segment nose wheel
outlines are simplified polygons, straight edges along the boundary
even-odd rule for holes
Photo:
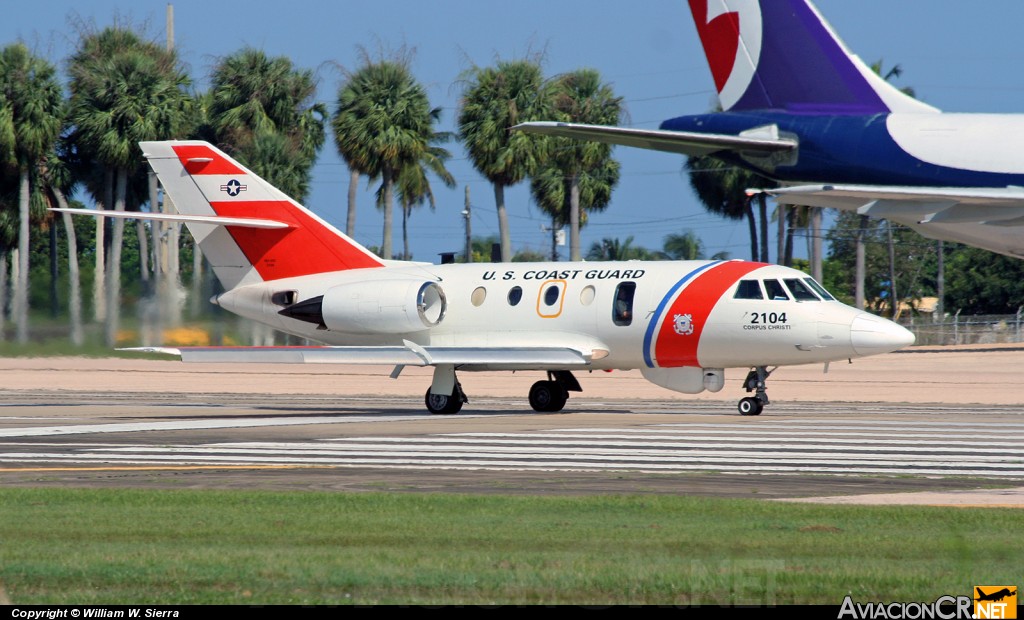
[[[761,401],[753,397],[747,397],[740,399],[738,405],[738,410],[741,415],[748,416],[755,416],[762,413],[764,405]]]
[[[770,371],[765,366],[759,366],[750,371],[744,381],[744,387],[746,391],[755,393],[754,397],[743,397],[738,403],[738,410],[741,415],[748,416],[756,416],[762,413],[764,406],[770,404],[766,390],[766,380],[774,370]]]

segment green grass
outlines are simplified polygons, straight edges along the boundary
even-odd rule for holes
[[[1017,541],[1024,526],[1024,514],[1019,510],[828,506],[662,496],[510,497],[421,494],[293,493],[194,491],[0,489],[0,595],[14,604],[193,604],[659,604],[692,605],[813,603],[838,605],[847,593],[857,601],[933,600],[943,594],[968,594],[974,584],[1018,582],[1024,555]]]

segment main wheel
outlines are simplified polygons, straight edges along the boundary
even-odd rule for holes
[[[760,415],[763,410],[763,403],[758,398],[750,397],[745,397],[740,400],[738,404],[738,410],[741,415],[748,416],[753,416]]]
[[[531,388],[529,395],[529,403],[534,410],[540,412],[556,412],[562,410],[568,398],[568,393],[560,384],[554,381],[538,381]]]
[[[428,387],[425,396],[425,403],[427,408],[432,414],[439,415],[448,415],[457,413],[462,409],[463,401],[456,388],[452,395],[433,394]]]

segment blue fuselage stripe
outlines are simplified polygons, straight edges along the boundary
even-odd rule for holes
[[[697,275],[723,262],[724,261],[714,261],[693,270],[685,275],[674,285],[670,289],[660,302],[655,311],[646,329],[643,345],[643,351],[645,362],[649,368],[655,368],[652,345],[656,330],[662,315],[679,289],[690,280]]]

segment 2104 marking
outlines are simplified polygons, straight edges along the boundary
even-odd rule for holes
[[[751,318],[750,323],[755,325],[760,324],[764,324],[768,325],[775,324],[783,324],[787,323],[786,313],[774,313],[776,312],[767,313],[763,312],[759,313],[754,313],[750,314]]]

